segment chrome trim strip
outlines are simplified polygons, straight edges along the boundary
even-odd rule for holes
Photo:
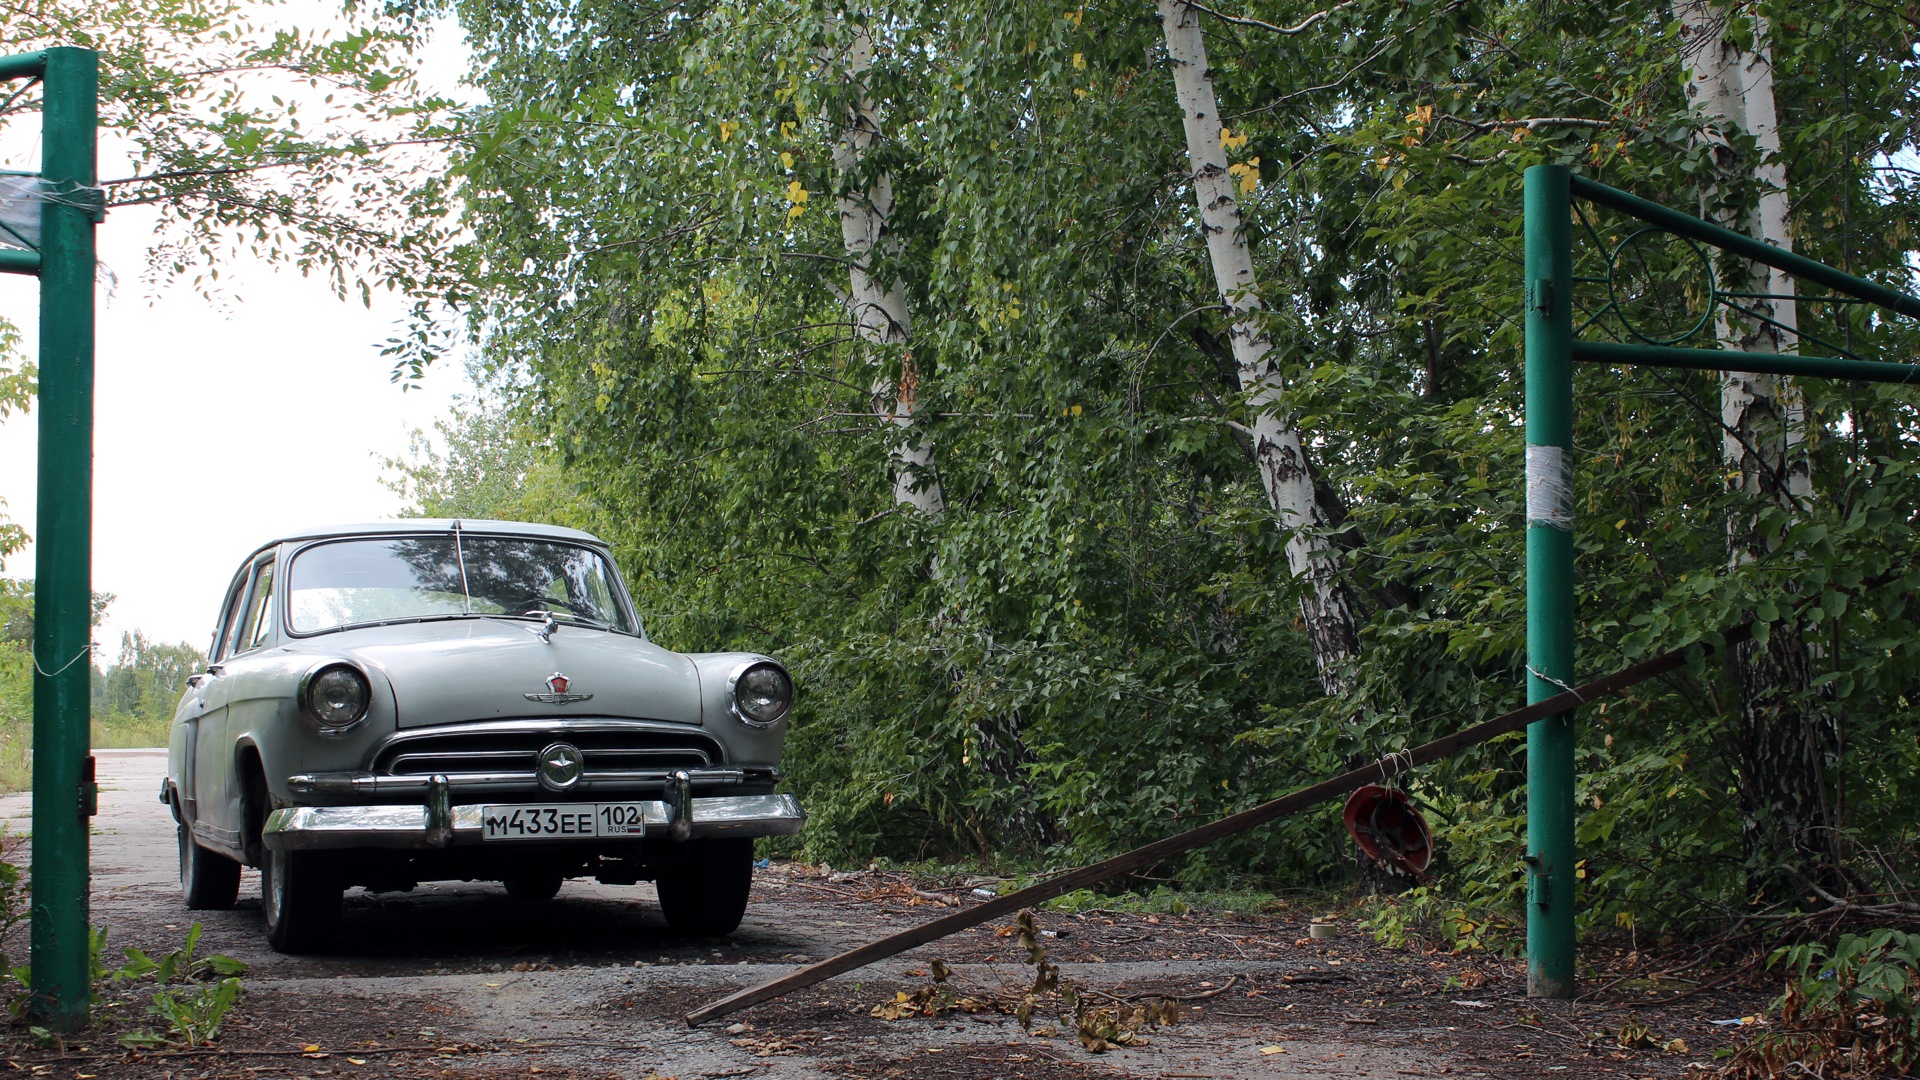
[[[389,776],[424,775],[406,772],[410,768],[417,768],[423,763],[434,766],[436,771],[445,771],[448,765],[457,765],[463,762],[522,758],[536,760],[540,750],[499,749],[467,751],[441,751],[423,750],[398,754],[388,764]],[[674,758],[696,758],[707,768],[712,762],[712,756],[701,748],[624,747],[620,748],[581,748],[590,766],[593,759],[603,757]],[[532,775],[534,767],[529,763],[527,775]]]
[[[193,834],[220,846],[230,848],[238,846],[241,838],[238,831],[217,826],[201,820],[195,820],[192,827]]]
[[[783,774],[776,768],[719,767],[687,770],[670,770],[663,768],[611,769],[589,771],[576,787],[576,791],[624,787],[637,783],[664,781],[675,771],[685,771],[695,785],[777,782]],[[287,789],[294,794],[422,795],[429,791],[430,777],[426,775],[379,776],[363,771],[289,775]],[[534,787],[537,783],[533,770],[513,772],[444,773],[455,792],[468,793],[491,787]]]
[[[273,811],[263,828],[263,844],[270,850],[312,850],[354,848],[424,849],[432,847],[428,806],[421,805],[380,805],[347,807],[288,807]],[[788,794],[693,798],[690,837],[791,835],[800,832],[807,816],[795,796]],[[482,805],[451,806],[453,846],[482,845]],[[672,821],[667,804],[660,800],[634,800],[641,805],[647,830],[669,832]],[[578,840],[554,839],[551,843],[597,842],[590,836]]]
[[[402,729],[387,737],[373,750],[370,760],[376,760],[393,749],[411,742],[451,736],[528,735],[559,737],[584,733],[626,733],[641,732],[687,738],[695,742],[712,742],[719,748],[719,741],[701,725],[657,720],[625,720],[602,717],[585,717],[576,719],[553,718],[463,722]]]

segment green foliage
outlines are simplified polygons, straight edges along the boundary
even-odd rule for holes
[[[1415,886],[1396,896],[1373,896],[1364,901],[1359,912],[1360,925],[1377,940],[1396,948],[1430,943],[1454,952],[1490,951],[1498,955],[1516,955],[1524,938],[1524,925],[1518,918],[1520,907],[1516,895],[1525,888],[1510,881],[1462,880],[1444,888],[1424,884]]]
[[[0,790],[9,791],[27,790],[31,783],[31,769],[33,677],[30,646],[10,639],[0,639]]]
[[[383,484],[406,501],[404,516],[439,518],[485,518],[571,524],[592,521],[594,508],[567,480],[555,455],[498,400],[483,396],[456,401],[449,417],[434,422],[432,434],[415,428],[405,457],[382,457]]]
[[[1788,977],[1786,991],[1773,1007],[1779,1013],[1775,1030],[1762,1031],[1736,1050],[1724,1073],[1735,1080],[1782,1075],[1794,1062],[1804,1071],[1837,1078],[1910,1075],[1920,1062],[1920,1009],[1913,989],[1920,980],[1920,935],[1884,928],[1864,935],[1841,934],[1831,947],[1821,942],[1805,942],[1776,950],[1768,965],[1785,967]]]
[[[155,961],[141,950],[130,948],[123,951],[128,963],[117,972],[117,977],[129,979],[150,975],[162,985],[183,981],[203,981],[240,975],[248,968],[245,963],[224,955],[201,957],[195,954],[202,932],[202,925],[196,922],[190,928],[181,946]]]
[[[171,1030],[190,1047],[218,1040],[223,1019],[239,999],[243,985],[238,978],[228,977],[187,990],[169,990],[154,993],[151,1013],[165,1020]]]
[[[452,103],[423,96],[410,69],[418,26],[354,4],[310,29],[296,28],[243,3],[121,0],[107,5],[39,5],[10,8],[0,19],[10,50],[22,52],[53,45],[90,47],[100,53],[100,125],[130,152],[131,174],[102,177],[110,205],[159,205],[163,222],[147,268],[158,279],[190,278],[203,291],[217,287],[220,257],[237,251],[326,278],[337,294],[367,296],[373,286],[410,290],[430,277],[439,184],[433,157],[418,151],[447,134],[439,124]],[[38,90],[32,88],[0,108],[0,125],[33,125],[38,117]]]
[[[37,368],[21,355],[19,331],[5,319],[0,319],[0,421],[5,420],[12,412],[28,408],[36,393]],[[4,567],[6,557],[23,546],[27,538],[23,529],[5,517],[4,512],[0,510],[0,568]],[[5,507],[5,500],[0,498],[0,509]]]
[[[1524,166],[1552,161],[1658,200],[1733,221],[1756,193],[1713,178],[1682,88],[1670,4],[1528,5],[1361,0],[1284,39],[1247,22],[1208,21],[1208,44],[1242,199],[1292,419],[1308,434],[1364,631],[1354,692],[1326,698],[1296,618],[1299,590],[1243,442],[1247,411],[1195,221],[1178,118],[1151,8],[895,2],[874,13],[813,3],[459,3],[486,96],[462,164],[483,371],[501,400],[455,417],[442,450],[397,467],[417,503],[557,516],[602,532],[622,555],[653,635],[672,647],[776,650],[802,687],[788,770],[811,810],[806,852],[834,862],[972,852],[1083,860],[1168,834],[1517,706],[1524,673],[1519,189]],[[1723,493],[1716,388],[1710,375],[1588,368],[1576,372],[1580,667],[1595,675],[1675,647],[1703,646],[1687,668],[1583,713],[1579,731],[1583,930],[1663,937],[1748,903],[1736,726],[1727,676],[1704,649],[1748,617],[1818,641],[1814,695],[1845,723],[1845,827],[1864,887],[1900,893],[1920,823],[1902,792],[1920,780],[1913,620],[1919,419],[1911,389],[1806,383],[1814,502],[1773,522],[1779,550],[1729,571],[1726,527],[1748,508]],[[1920,202],[1892,156],[1905,146],[1914,72],[1895,13],[1831,4],[1769,11],[1798,247],[1855,273],[1906,285]],[[1375,915],[1380,929],[1505,950],[1522,900],[1523,749],[1507,738],[1425,768],[1413,784],[1439,840],[1438,881]],[[1231,870],[1313,887],[1348,881],[1347,839],[1325,813],[1299,815],[1154,871],[1191,884]],[[901,285],[912,312],[906,344],[872,348],[854,334],[838,199],[861,199],[884,170],[897,199],[874,273]],[[900,434],[874,417],[871,389],[910,370],[948,509],[935,518],[895,504],[889,454]],[[1913,327],[1851,307],[1806,302],[1801,325],[1887,359],[1920,354]],[[1645,260],[1632,311],[1645,322],[1687,314],[1688,265],[1662,254]],[[878,108],[884,136],[850,176],[833,152],[858,97]],[[1590,212],[1576,255],[1580,275],[1599,279],[1630,223]],[[855,82],[843,57],[853,19],[874,33],[875,65]],[[1287,25],[1318,9],[1263,1],[1246,13]],[[1608,290],[1587,282],[1575,299],[1591,315]],[[502,479],[540,476],[530,503]]]
[[[190,1047],[217,1040],[224,1017],[238,1001],[243,988],[239,976],[248,965],[225,955],[199,957],[194,954],[203,928],[198,921],[192,925],[181,947],[155,961],[138,949],[125,949],[126,965],[112,975],[117,980],[130,980],[150,976],[162,988],[153,995],[149,1012],[166,1021],[170,1030]],[[144,1031],[121,1036],[120,1043],[131,1048],[165,1041]],[[189,983],[190,987],[178,988],[173,983]]]
[[[1074,913],[1096,910],[1114,910],[1140,914],[1163,914],[1182,915],[1192,910],[1192,903],[1179,892],[1162,885],[1147,893],[1115,897],[1105,896],[1088,889],[1076,890],[1041,904],[1042,909]]]
[[[165,1020],[173,1036],[190,1047],[217,1040],[223,1022],[242,994],[240,975],[247,969],[246,963],[225,955],[199,956],[195,953],[204,928],[195,921],[181,945],[156,960],[138,948],[124,948],[121,965],[111,967],[106,959],[107,927],[94,927],[89,930],[90,1007],[95,1013],[111,1004],[108,995],[149,978],[158,989],[151,997],[150,1013]],[[7,943],[11,931],[25,919],[30,896],[18,867],[9,860],[0,860],[0,944]],[[0,953],[0,966],[15,985],[6,1006],[16,1019],[25,1014],[32,969],[26,964],[9,965]],[[171,1040],[144,1029],[118,1035],[119,1044],[128,1049],[148,1049],[168,1045]],[[36,1026],[32,1031],[43,1046],[56,1045],[56,1035]]]

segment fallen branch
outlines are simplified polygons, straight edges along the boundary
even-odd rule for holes
[[[692,1012],[684,1018],[691,1027],[854,970],[968,928],[1161,861],[1346,794],[1366,784],[1382,783],[1422,765],[1577,708],[1685,665],[1687,649],[1673,650],[1528,706],[1377,761],[1255,807],[1039,883],[931,921],[741,991]],[[1743,642],[1751,636],[1751,624],[1741,624],[1722,635],[1726,646]]]

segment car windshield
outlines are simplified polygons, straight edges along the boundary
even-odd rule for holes
[[[595,623],[627,634],[638,630],[617,598],[611,566],[592,549],[554,540],[448,533],[439,535],[382,537],[330,541],[305,548],[294,557],[288,576],[287,607],[291,630],[306,634],[355,625],[458,615],[515,616],[537,611],[551,613],[556,619]]]

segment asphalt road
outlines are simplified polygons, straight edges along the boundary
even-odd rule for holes
[[[941,912],[864,902],[781,871],[762,872],[744,926],[726,940],[678,938],[668,933],[649,886],[613,887],[572,880],[549,904],[515,904],[493,883],[439,883],[398,895],[350,891],[336,950],[325,956],[283,957],[265,946],[256,872],[245,872],[237,905],[230,911],[192,913],[180,902],[173,823],[157,796],[164,768],[163,750],[99,751],[100,807],[92,841],[92,922],[109,928],[109,956],[127,945],[160,952],[176,947],[196,917],[205,927],[200,949],[247,962],[242,1010],[222,1045],[268,1047],[463,1044],[460,1057],[429,1059],[447,1075],[500,1076],[544,1072],[587,1077],[708,1077],[1065,1076],[1346,1077],[1480,1073],[1468,1061],[1455,1068],[1447,1029],[1367,1032],[1363,1047],[1336,1021],[1318,1035],[1251,1020],[1162,1028],[1146,1048],[1087,1055],[1068,1037],[1037,1041],[1000,1015],[886,1022],[870,1016],[872,1005],[923,985],[930,957],[965,955],[934,944],[771,1004],[689,1031],[681,1017],[699,1005]],[[1074,968],[1090,987],[1219,987],[1232,979],[1279,982],[1310,964],[1220,944],[1216,951]],[[1012,986],[1031,980],[1031,970],[1013,962],[960,964],[969,980]],[[15,835],[31,830],[30,797],[0,796],[0,818]],[[982,927],[974,954],[1017,960]],[[306,1073],[275,1058],[281,1075],[327,1075],[322,1067]],[[966,1068],[931,1067],[938,1062],[1003,1062]],[[1285,1039],[1286,1055],[1270,1050],[1274,1039]]]

